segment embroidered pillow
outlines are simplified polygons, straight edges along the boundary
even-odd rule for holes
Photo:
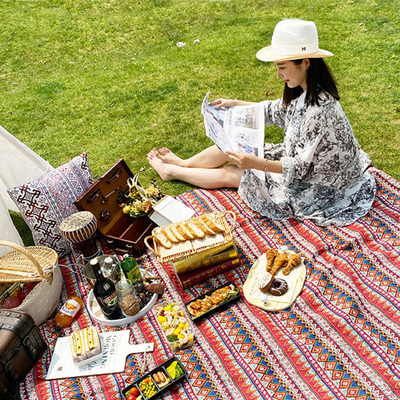
[[[84,193],[93,184],[93,180],[86,153],[82,154],[74,158],[69,162],[44,175],[38,179],[17,187],[7,190],[8,193],[17,206],[23,218],[31,230],[35,244],[38,246],[46,246],[56,250],[60,257],[70,252],[70,246],[66,240],[62,237],[59,230],[59,226],[63,219],[69,215],[78,211],[73,202]]]

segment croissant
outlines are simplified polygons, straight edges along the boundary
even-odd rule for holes
[[[288,261],[288,257],[286,253],[278,253],[278,254],[275,259],[272,267],[270,271],[271,274],[274,275],[278,272],[279,269],[284,267],[287,265]]]
[[[291,254],[288,260],[287,266],[285,267],[283,271],[282,270],[283,275],[288,275],[294,267],[295,267],[301,263],[301,252],[300,254],[296,253],[297,254]]]
[[[273,248],[269,248],[266,252],[266,258],[267,262],[266,267],[267,272],[269,272],[271,269],[273,265],[273,263],[278,253],[278,250]]]

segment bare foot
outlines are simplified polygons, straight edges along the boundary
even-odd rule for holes
[[[169,181],[173,179],[173,177],[169,172],[169,165],[163,162],[158,156],[158,152],[156,148],[153,148],[147,155],[147,159],[149,163],[155,171],[159,174],[160,178],[164,181]]]
[[[183,160],[172,152],[172,151],[165,147],[158,149],[157,157],[165,163],[169,164],[180,165],[182,165],[181,164]]]

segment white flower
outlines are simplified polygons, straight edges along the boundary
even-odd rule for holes
[[[183,47],[187,44],[183,42],[179,42],[175,45],[177,45],[177,47]]]

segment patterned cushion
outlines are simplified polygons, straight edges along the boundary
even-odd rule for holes
[[[74,201],[79,197],[93,184],[93,180],[86,153],[83,153],[67,163],[44,175],[36,180],[8,190],[10,196],[17,206],[23,218],[31,230],[36,245],[41,246],[45,246],[55,249],[60,257],[70,252],[70,246],[61,235],[59,230],[59,226],[63,219],[69,215],[77,211]]]

